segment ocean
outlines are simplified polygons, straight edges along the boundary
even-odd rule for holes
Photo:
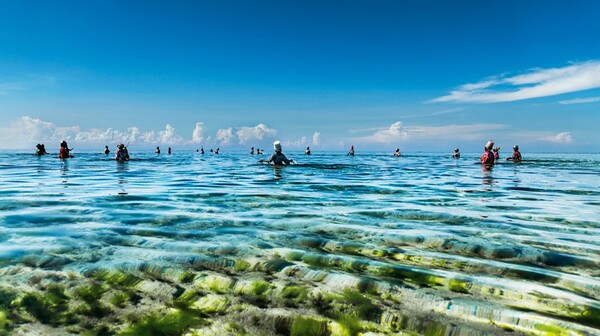
[[[359,152],[353,157],[338,152],[314,153],[285,152],[297,164],[280,168],[257,162],[270,156],[227,151],[218,155],[176,150],[172,155],[132,150],[130,162],[117,163],[111,155],[74,151],[75,158],[60,160],[54,155],[38,157],[28,153],[0,151],[0,333],[22,334],[173,335],[355,335],[369,332],[373,334],[442,335],[538,334],[600,335],[600,154],[524,154],[521,164],[503,161],[486,171],[478,162],[479,153],[465,154],[459,160],[442,153],[410,153],[394,158],[391,153]]]

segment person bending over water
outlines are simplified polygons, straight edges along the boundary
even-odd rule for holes
[[[452,156],[454,158],[460,158],[460,153],[459,148],[455,148],[454,152]]]
[[[515,163],[518,163],[522,161],[522,157],[520,152],[519,151],[519,146],[517,145],[516,144],[513,148],[514,151],[512,157],[507,158],[507,160],[511,160]]]
[[[120,144],[116,147],[118,148],[115,157],[115,159],[119,161],[128,161],[130,158],[127,148],[124,144]]]
[[[273,145],[275,152],[271,157],[270,159],[265,162],[269,163],[273,163],[275,165],[282,165],[284,164],[289,165],[294,160],[289,160],[282,152],[282,147],[280,141],[274,141]]]
[[[63,159],[73,157],[70,153],[73,149],[68,148],[68,145],[66,141],[62,141],[60,145],[59,156],[59,158]]]
[[[481,163],[487,165],[493,165],[495,161],[494,155],[492,151],[493,145],[494,147],[494,142],[491,140],[489,140],[484,147],[484,152],[480,159]]]

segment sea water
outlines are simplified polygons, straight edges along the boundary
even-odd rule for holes
[[[177,151],[171,155],[132,150],[132,160],[122,163],[112,160],[113,155],[74,152],[76,157],[60,161],[55,155],[39,156],[15,152],[0,152],[0,332],[58,334],[91,330],[100,333],[139,332],[149,326],[144,317],[178,325],[177,333],[195,331],[200,334],[354,334],[360,332],[471,335],[494,333],[600,334],[600,154],[525,154],[521,164],[503,160],[489,170],[480,165],[476,153],[457,159],[441,153],[412,153],[399,157],[373,152],[348,156],[343,153],[286,153],[296,164],[280,168],[257,162],[269,156],[237,152],[220,154]]]

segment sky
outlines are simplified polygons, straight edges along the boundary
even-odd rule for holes
[[[33,150],[38,142],[53,150],[64,139],[73,147],[102,150],[106,144],[113,149],[120,141],[138,149],[162,146],[191,149],[202,147],[236,150],[252,147],[269,148],[274,140],[281,140],[284,149],[345,150],[352,144],[359,150],[451,152],[455,147],[478,153],[489,138],[506,151],[518,143],[522,152],[597,152],[600,141],[600,1],[566,1],[444,1],[422,0],[372,1],[289,1],[192,1],[136,1],[118,0],[56,1],[0,0],[0,148]]]

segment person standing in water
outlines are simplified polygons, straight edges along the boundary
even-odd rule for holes
[[[497,147],[493,148],[494,161],[495,159],[496,163],[499,159],[499,153],[500,147]]]
[[[35,155],[42,156],[47,154],[44,144],[37,144],[36,147]]]
[[[455,148],[454,152],[452,156],[452,157],[457,159],[460,158],[460,153],[459,148]]]
[[[270,159],[265,162],[269,163],[273,163],[275,165],[282,165],[284,164],[289,165],[294,160],[289,160],[282,152],[282,147],[280,141],[274,141],[273,145],[275,152],[271,157]]]
[[[214,154],[218,155],[219,153],[219,148],[216,148],[214,152]]]
[[[106,145],[104,151],[103,150],[104,154],[108,155],[110,152],[108,145]]]
[[[156,154],[160,154],[161,152],[160,148],[158,147],[160,146],[157,146],[155,152]]]
[[[352,145],[351,144],[350,150],[347,155],[354,156],[355,152],[354,150],[354,146]]]
[[[311,155],[311,152],[310,147],[307,147],[305,151],[305,155]]]
[[[115,159],[119,161],[127,161],[130,159],[127,148],[126,148],[124,144],[120,144],[116,147],[118,148],[115,157]]]
[[[494,143],[492,140],[488,140],[488,141],[484,147],[484,152],[480,159],[481,163],[487,165],[493,165],[495,161],[494,155],[492,151],[493,145],[494,147]]]
[[[399,156],[397,157],[401,156],[401,153],[398,147],[394,153],[394,156]]]
[[[205,154],[204,148],[202,146],[200,152],[201,154]]]
[[[172,150],[171,147],[168,147],[168,153],[169,155],[172,154]]]
[[[73,149],[68,148],[68,145],[66,141],[62,141],[60,145],[59,156],[59,158],[63,159],[73,157],[70,153]]]
[[[511,160],[515,163],[518,163],[522,161],[522,157],[520,152],[519,151],[519,146],[517,145],[516,144],[513,148],[514,151],[512,157],[507,158],[507,160]]]

